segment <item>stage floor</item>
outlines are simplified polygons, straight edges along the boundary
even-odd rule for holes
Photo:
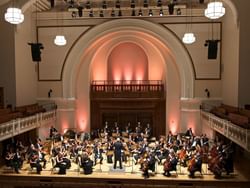
[[[41,173],[40,175],[37,175],[35,169],[31,169],[29,164],[25,161],[19,174],[17,174],[11,169],[3,165],[0,169],[0,176],[30,176],[53,177],[68,177],[73,178],[71,177],[80,178],[78,177],[85,178],[83,177],[90,178],[98,178],[113,179],[111,180],[117,179],[121,180],[122,179],[144,179],[139,164],[135,165],[131,157],[126,164],[123,161],[123,169],[113,169],[113,164],[106,163],[106,159],[103,160],[103,164],[97,163],[93,168],[93,173],[88,175],[83,174],[83,169],[79,167],[76,163],[72,162],[71,164],[71,168],[67,170],[66,175],[57,175],[58,169],[56,168],[52,169],[52,164],[48,158],[48,161],[46,167]],[[215,179],[213,174],[209,171],[206,163],[203,163],[202,168],[202,173],[198,172],[195,173],[195,178],[190,178],[188,175],[187,167],[182,167],[184,166],[177,165],[177,171],[171,171],[171,177],[167,177],[163,175],[163,166],[156,164],[156,169],[155,174],[149,170],[150,174],[149,179],[160,180],[184,180],[195,181],[199,180],[206,181],[218,181],[218,179]],[[246,177],[239,171],[236,168],[233,174],[227,175],[223,173],[222,177],[219,181],[223,180],[230,181],[237,181],[241,182],[249,181],[248,177]]]

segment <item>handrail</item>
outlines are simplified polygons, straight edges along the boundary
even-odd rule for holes
[[[93,80],[91,84],[92,85],[161,85],[163,84],[162,80]]]
[[[128,80],[130,81],[124,80],[116,80],[118,81],[112,80],[96,80],[91,82],[91,91],[92,95],[100,93],[115,93],[113,94],[121,93],[125,94],[136,93],[147,93],[149,92],[158,94],[164,92],[164,83],[160,80]]]
[[[56,119],[56,110],[52,110],[52,111],[45,112],[22,118],[15,119],[5,123],[0,124],[0,141],[2,141],[12,137],[23,133],[28,131],[39,127],[48,121],[55,121]]]
[[[206,121],[210,127],[212,129],[222,134],[240,146],[248,151],[250,151],[250,130],[248,129],[246,129],[234,124],[231,122],[225,119],[218,117],[211,113],[203,111],[201,111],[201,119],[202,121]]]

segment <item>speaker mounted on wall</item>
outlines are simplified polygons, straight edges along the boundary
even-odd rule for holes
[[[208,47],[208,59],[217,59],[217,58],[218,42],[221,40],[206,40],[205,42],[205,46]]]
[[[40,62],[41,60],[41,52],[40,50],[45,48],[43,47],[42,43],[29,43],[27,44],[31,45],[31,49],[32,59],[34,62]]]

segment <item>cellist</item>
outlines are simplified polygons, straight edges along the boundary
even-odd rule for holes
[[[163,164],[164,170],[164,171],[163,175],[169,177],[171,176],[170,171],[176,171],[176,167],[178,162],[178,160],[175,154],[174,150],[171,150],[168,156],[164,162]]]
[[[194,175],[196,171],[200,171],[198,172],[202,173],[202,158],[200,152],[196,152],[189,162],[188,167],[188,171],[190,172],[189,177],[194,178]]]

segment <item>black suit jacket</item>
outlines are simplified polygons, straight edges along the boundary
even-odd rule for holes
[[[114,151],[115,157],[120,158],[121,156],[121,151],[123,148],[123,146],[121,142],[120,141],[116,141],[114,144]]]

